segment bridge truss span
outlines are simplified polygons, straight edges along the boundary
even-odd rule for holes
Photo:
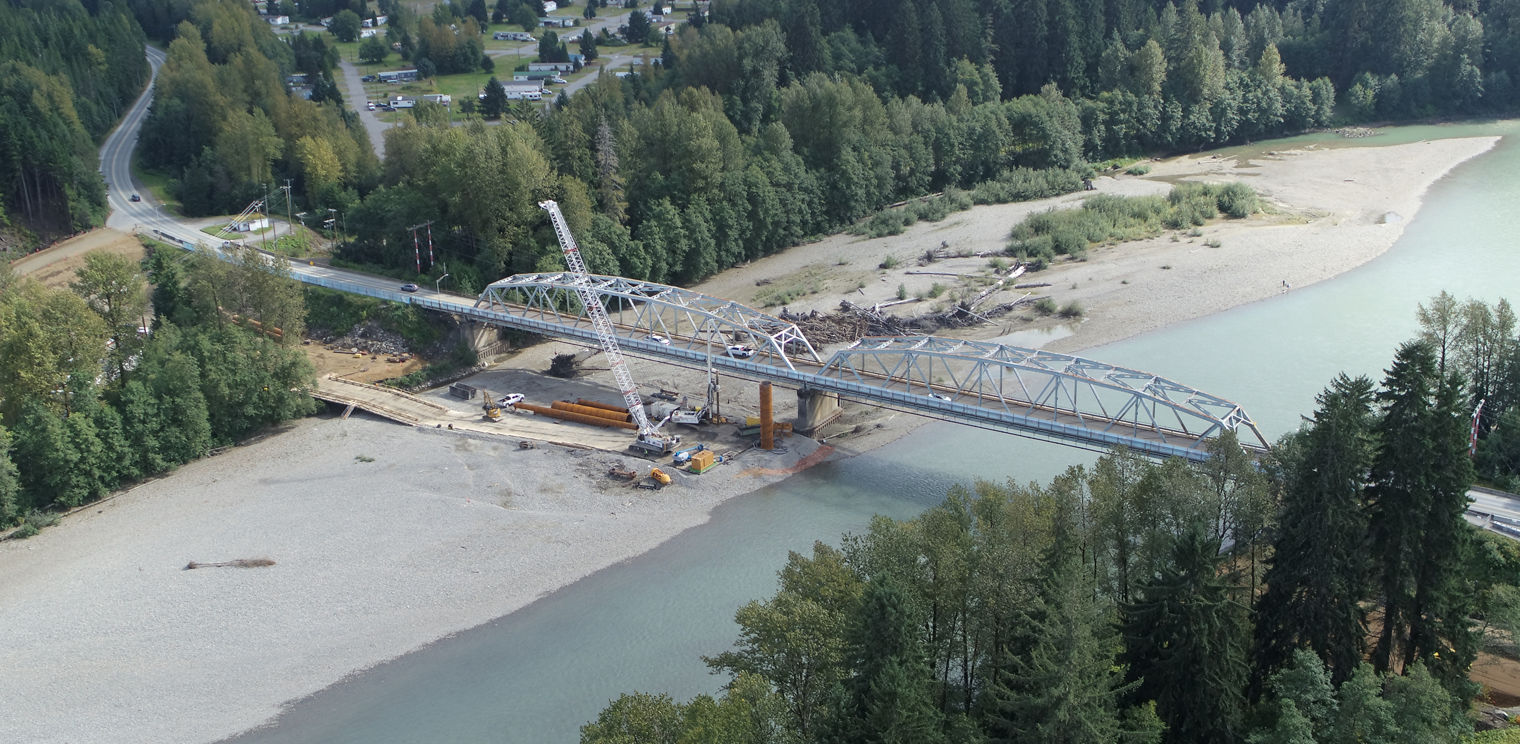
[[[590,289],[601,298],[622,339],[635,341],[635,348],[648,348],[649,343],[672,344],[683,349],[726,355],[728,347],[743,347],[755,360],[795,370],[794,361],[821,365],[822,360],[797,325],[733,302],[676,287],[604,275],[589,275]],[[565,272],[514,275],[490,284],[474,304],[476,309],[492,311],[508,310],[512,315],[562,327],[591,327],[592,321],[578,297],[574,276]]]
[[[817,375],[852,386],[868,386],[912,397],[924,408],[940,408],[958,418],[978,419],[985,425],[1023,429],[1063,440],[1121,444],[1156,454],[1175,454],[1195,459],[1205,458],[1209,440],[1228,430],[1236,432],[1241,445],[1262,453],[1270,447],[1252,419],[1237,404],[1153,374],[1069,355],[993,343],[934,337],[869,337],[835,353]]]

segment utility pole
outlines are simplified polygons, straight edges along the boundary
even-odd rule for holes
[[[268,197],[267,185],[262,185],[265,192],[258,203],[258,211],[266,227],[273,227],[269,221],[266,206],[266,201]],[[267,234],[268,230],[262,228],[259,232],[261,240],[261,249],[267,251]]]
[[[284,188],[287,200],[287,222],[289,230],[289,234],[293,237],[295,236],[291,196],[291,187],[292,179],[287,178]]]
[[[433,244],[430,225],[435,221],[431,220],[407,228],[412,234],[414,241],[414,253],[416,269],[417,273],[421,274],[420,257],[420,245],[417,234],[417,230],[427,227],[429,242],[429,254],[430,270],[434,263],[434,257]]]

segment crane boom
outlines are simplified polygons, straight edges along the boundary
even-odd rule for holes
[[[555,200],[546,200],[539,203],[541,208],[548,212],[562,250],[566,264],[573,276],[573,283],[582,303],[591,319],[600,345],[607,359],[634,423],[639,427],[637,446],[643,449],[660,452],[668,451],[672,442],[658,433],[658,426],[651,423],[617,342],[614,328],[599,298],[590,285],[589,273],[576,243]]]

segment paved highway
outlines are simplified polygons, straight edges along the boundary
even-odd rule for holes
[[[1490,529],[1513,539],[1520,540],[1520,496],[1490,489],[1476,487],[1467,491],[1471,502],[1467,510],[1469,521],[1483,528]]]
[[[130,203],[130,195],[142,191],[132,178],[131,161],[141,127],[152,101],[153,83],[166,57],[164,52],[150,46],[145,49],[150,68],[150,84],[127,112],[118,126],[107,138],[100,151],[101,172],[108,187],[108,204],[112,208],[106,226],[130,231],[136,225],[150,224],[143,216],[152,217],[153,208],[140,209],[145,203]]]

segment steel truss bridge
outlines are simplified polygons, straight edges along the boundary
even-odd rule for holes
[[[1269,446],[1246,411],[1234,403],[1150,373],[1063,354],[983,342],[933,337],[870,337],[822,358],[795,324],[736,303],[684,289],[617,277],[592,275],[591,283],[618,329],[618,341],[625,351],[665,361],[715,367],[731,374],[844,397],[970,425],[1096,449],[1123,446],[1153,456],[1207,460],[1210,442],[1225,431],[1234,431],[1246,449],[1263,453]],[[480,321],[595,344],[595,331],[577,296],[573,275],[563,273],[515,275],[489,285],[466,315]],[[730,345],[754,349],[754,356],[736,359],[727,353]]]
[[[1249,415],[1237,404],[1153,374],[1068,355],[992,343],[933,337],[869,337],[824,359],[795,324],[731,301],[675,287],[617,277],[591,275],[592,286],[616,326],[622,351],[658,361],[720,372],[757,381],[771,381],[806,392],[823,393],[962,424],[1101,451],[1120,446],[1157,458],[1180,457],[1195,461],[1207,460],[1212,440],[1232,430],[1245,450],[1262,455],[1269,445]],[[290,261],[291,276],[304,283],[439,310],[479,322],[597,346],[592,320],[581,305],[570,273],[517,274],[493,283],[475,300],[424,289],[414,293],[401,292],[392,280]],[[184,240],[182,246],[228,259],[221,251]],[[728,355],[730,345],[755,350],[747,359]],[[179,231],[156,231],[163,238],[180,238]]]

